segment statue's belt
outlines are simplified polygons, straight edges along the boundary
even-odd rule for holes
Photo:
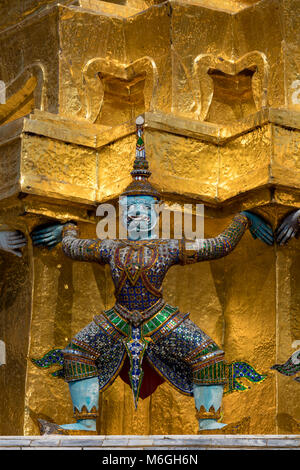
[[[144,354],[150,342],[155,342],[160,338],[171,332],[175,328],[189,315],[188,313],[182,314],[177,307],[173,307],[165,303],[162,308],[149,319],[140,324],[136,325],[127,321],[118,313],[114,307],[106,311],[94,318],[95,323],[107,332],[110,336],[122,341],[126,349],[130,362],[130,368],[129,375],[131,386],[133,393],[135,406],[137,407],[138,398],[143,376],[142,362]]]
[[[146,322],[147,320],[152,318],[156,313],[160,312],[165,305],[165,301],[161,298],[156,301],[156,302],[146,309],[142,311],[136,310],[130,310],[123,305],[118,302],[113,307],[114,311],[121,316],[123,320],[135,326],[139,326],[141,324]]]
[[[109,310],[103,312],[103,314],[111,325],[123,336],[127,337],[130,335],[131,329],[137,327],[141,329],[141,333],[143,337],[150,337],[156,333],[161,328],[167,325],[172,319],[172,329],[183,321],[183,319],[189,314],[180,314],[178,307],[173,307],[165,303],[162,308],[146,321],[137,323],[136,322],[124,319],[114,307]],[[99,322],[101,315],[95,318],[96,322],[100,327]],[[132,312],[134,317],[134,312]]]

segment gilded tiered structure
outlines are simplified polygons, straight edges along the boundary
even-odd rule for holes
[[[264,217],[274,228],[289,211],[300,207],[300,46],[298,34],[300,26],[300,4],[295,0],[171,0],[163,2],[152,0],[103,1],[99,0],[56,1],[50,0],[31,1],[9,0],[0,5],[0,94],[0,222],[2,227],[21,230],[29,241],[21,258],[0,251],[0,338],[6,346],[6,364],[0,367],[0,434],[34,435],[39,433],[37,419],[52,419],[62,424],[73,414],[66,383],[35,365],[32,359],[42,357],[47,351],[65,348],[73,336],[97,314],[114,306],[113,283],[105,266],[75,262],[64,256],[60,247],[41,250],[32,246],[30,235],[35,226],[50,221],[76,221],[83,238],[96,238],[96,207],[103,202],[115,202],[130,182],[135,146],[135,118],[142,113],[145,120],[145,142],[153,181],[167,203],[205,203],[205,237],[213,237],[222,231],[237,212],[250,210]],[[284,364],[300,347],[300,240],[292,239],[287,246],[267,246],[246,233],[237,249],[226,258],[172,269],[167,275],[164,286],[165,301],[186,311],[225,351],[226,364],[247,363],[265,379],[255,384],[241,377],[240,392],[236,389],[224,397],[222,410],[224,423],[249,417],[251,434],[299,433],[300,410],[298,381],[271,368],[276,364]],[[119,377],[100,397],[99,434],[194,434],[197,430],[193,400],[180,394],[165,382],[135,410],[129,386]],[[292,364],[300,364],[295,354]]]

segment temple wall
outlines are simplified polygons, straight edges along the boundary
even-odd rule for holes
[[[0,269],[1,277],[0,286],[1,297],[0,304],[0,322],[1,340],[4,341],[6,350],[6,364],[0,367],[0,386],[3,391],[0,406],[0,431],[2,435],[23,435],[24,431],[24,411],[26,396],[26,382],[28,351],[30,340],[31,312],[31,293],[32,289],[31,264],[27,252],[21,260],[13,255],[1,253],[0,264]]]
[[[0,265],[0,339],[6,343],[7,363],[0,367],[0,435],[38,435],[37,418],[52,419],[60,424],[69,421],[73,413],[67,384],[50,374],[57,368],[41,369],[31,362],[53,349],[65,347],[71,338],[99,312],[113,305],[113,287],[107,267],[71,261],[62,254],[60,245],[51,250],[33,248],[29,237],[33,227],[51,220],[77,220],[82,238],[96,237],[96,207],[103,202],[114,203],[130,181],[135,147],[135,117],[142,113],[145,117],[145,145],[152,174],[151,181],[160,189],[167,204],[205,203],[205,237],[212,237],[221,232],[237,212],[250,209],[263,216],[275,229],[283,216],[300,205],[299,152],[300,112],[299,53],[299,2],[292,0],[216,0],[188,2],[176,0],[165,2],[130,0],[123,4],[89,0],[74,2],[26,2],[28,9],[21,11],[20,2],[15,0],[0,7],[0,80],[7,84],[6,103],[0,105],[0,223],[23,231],[29,239],[21,259],[1,252]],[[266,378],[256,384],[240,378],[245,390],[225,394],[223,402],[224,423],[251,417],[250,434],[297,434],[300,420],[299,382],[272,369],[273,364],[282,364],[299,348],[300,334],[300,241],[294,238],[286,247],[266,246],[247,232],[234,252],[224,259],[171,269],[167,275],[164,286],[165,299],[185,312],[226,351],[226,362],[245,361]],[[193,434],[197,432],[194,402],[164,383],[134,411],[131,389],[118,377],[100,398],[99,434]]]

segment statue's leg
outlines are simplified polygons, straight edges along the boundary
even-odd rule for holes
[[[164,324],[164,335],[157,342],[153,341],[149,344],[146,354],[151,363],[177,388],[193,394],[195,401],[197,419],[199,423],[199,434],[245,434],[249,432],[250,420],[246,418],[239,421],[226,424],[221,422],[221,406],[224,387],[226,383],[226,369],[224,359],[224,351],[220,349],[216,343],[188,318],[187,318],[170,332],[167,331],[168,323]]]
[[[91,377],[83,379],[69,382],[69,388],[73,405],[75,423],[60,425],[40,419],[38,421],[41,434],[63,434],[68,435],[79,434],[96,434],[96,420],[98,415],[99,399],[99,384],[98,377]]]
[[[95,323],[93,322],[88,325],[75,336],[64,350],[62,350],[64,358],[64,379],[68,384],[73,406],[74,417],[76,422],[61,425],[43,420],[39,420],[40,430],[41,434],[96,434],[96,420],[98,415],[99,401],[99,384],[98,371],[95,360],[101,351],[101,340],[100,343],[100,352],[96,350],[95,345],[101,336],[101,332]]]
[[[218,422],[220,418],[220,410],[222,401],[223,391],[223,385],[203,385],[193,384],[193,391],[199,424],[199,430],[219,429],[227,425],[226,424]]]
[[[64,350],[62,350],[64,360],[63,371],[64,378],[69,386],[74,411],[75,423],[65,424],[60,425],[55,423],[39,419],[40,430],[41,434],[96,434],[96,419],[98,415],[98,403],[100,390],[112,383],[118,372],[122,366],[125,355],[125,348],[116,333],[111,334],[111,325],[105,322],[105,318],[99,315],[88,325],[75,336]]]
[[[97,376],[85,379],[71,382],[69,382],[69,387],[76,423],[67,424],[59,426],[63,429],[69,430],[96,431],[96,420],[98,415],[99,397],[99,384]]]

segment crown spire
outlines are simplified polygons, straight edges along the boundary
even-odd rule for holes
[[[139,177],[148,179],[151,175],[151,174],[146,156],[144,141],[144,118],[140,115],[136,120],[136,156],[131,174],[135,180],[138,176]]]
[[[131,173],[133,180],[122,194],[122,196],[147,195],[160,199],[160,195],[158,191],[148,182],[148,178],[151,176],[151,172],[149,169],[149,165],[146,156],[144,140],[144,120],[143,116],[139,116],[136,120],[136,154],[132,172]]]

